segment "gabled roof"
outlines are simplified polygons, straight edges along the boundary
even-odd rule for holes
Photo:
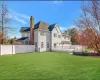
[[[17,41],[19,41],[27,39],[29,37],[24,37],[17,39]]]
[[[28,27],[21,27],[20,32],[22,32],[30,28]]]
[[[48,30],[49,24],[48,24],[44,22],[41,21],[39,22],[36,24],[35,23],[35,28],[33,29],[39,29],[44,30]]]
[[[34,25],[34,29],[47,30],[48,30],[49,26],[50,25],[42,21],[40,21]],[[30,27],[22,27],[20,30],[20,32],[23,32],[30,31]]]
[[[57,24],[53,24],[48,27],[49,31],[51,31],[55,28],[53,27]]]

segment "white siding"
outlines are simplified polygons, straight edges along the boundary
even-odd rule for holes
[[[30,37],[30,32],[29,31],[27,32],[23,32],[21,33],[22,37]]]
[[[38,37],[39,37],[38,30],[35,30],[34,33],[34,46],[37,41],[37,47],[35,47],[35,51],[38,51],[38,46],[39,48],[38,44],[39,46]]]
[[[50,31],[48,31],[46,35],[46,51],[50,51],[51,44],[50,39],[51,41],[50,32]],[[47,44],[49,44],[49,47],[47,47]]]
[[[70,38],[66,37],[66,40],[62,35],[60,29],[58,25],[55,25],[53,30],[51,32],[49,31],[45,31],[45,34],[47,35],[41,35],[41,31],[44,31],[42,30],[35,29],[34,32],[34,44],[36,45],[37,42],[37,47],[35,47],[35,51],[42,51],[40,52],[44,51],[48,51],[52,50],[52,46],[53,48],[55,43],[57,47],[69,46],[72,44],[66,44],[62,45],[61,42],[64,41],[70,41]],[[30,31],[23,33],[22,37],[28,37],[28,39],[26,40],[30,41]],[[43,47],[42,49],[41,44],[43,41]],[[49,45],[49,49],[47,46],[47,42]],[[54,35],[55,34],[58,36],[54,37]],[[60,34],[60,39],[59,37]]]
[[[41,31],[38,31],[38,48],[39,48],[41,52],[46,51],[46,44],[47,46],[46,41],[47,43],[46,35],[40,35]],[[41,44],[43,41],[43,47],[42,49]],[[45,34],[47,33],[46,31]]]
[[[55,27],[51,33],[51,46],[54,46],[54,42],[55,44],[56,42],[57,46],[61,46],[59,45],[61,42],[61,38],[58,37],[58,35],[61,35],[62,38],[62,36],[60,31],[58,27],[59,26],[55,26]],[[54,37],[54,33],[58,34],[57,35],[57,37]]]
[[[63,35],[62,37],[62,41],[70,41],[70,37],[63,38],[65,37]]]

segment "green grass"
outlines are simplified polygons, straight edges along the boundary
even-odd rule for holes
[[[98,58],[86,57],[76,56],[69,54],[62,53],[50,52],[46,52],[42,53],[38,53],[26,54],[8,55],[4,56],[0,56],[0,80],[4,79],[7,80],[11,79],[14,80],[23,80],[27,79],[38,80],[100,80],[100,59]]]

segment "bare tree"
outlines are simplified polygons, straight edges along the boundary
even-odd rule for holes
[[[75,21],[76,25],[79,29],[80,33],[85,35],[86,37],[85,36],[86,39],[85,40],[87,44],[86,45],[90,48],[94,49],[96,52],[100,53],[100,1],[96,0],[91,0],[93,1],[89,1],[85,2],[87,3],[83,2],[82,7],[82,12],[83,12],[82,16],[81,16]]]
[[[8,33],[11,29],[12,28],[8,26],[8,24],[11,19],[10,20],[9,15],[6,3],[5,1],[1,1],[0,4],[0,31],[2,34],[2,44],[4,44],[4,40],[6,40]]]

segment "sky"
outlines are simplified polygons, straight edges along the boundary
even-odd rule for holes
[[[75,26],[74,22],[81,13],[81,7],[82,1],[7,1],[8,11],[9,9],[9,15],[10,13],[9,17],[11,17],[13,21],[12,22],[11,24],[10,22],[10,27],[11,25],[14,29],[14,32],[9,36],[11,37],[15,37],[15,36],[19,38],[20,37],[21,37],[20,33],[19,31],[21,27],[28,27],[30,26],[29,19],[30,21],[30,16],[33,16],[34,18],[34,22],[36,23],[40,21],[47,22],[45,23],[52,24],[57,23],[59,26],[61,30],[62,31],[63,31],[69,28],[75,27]]]

